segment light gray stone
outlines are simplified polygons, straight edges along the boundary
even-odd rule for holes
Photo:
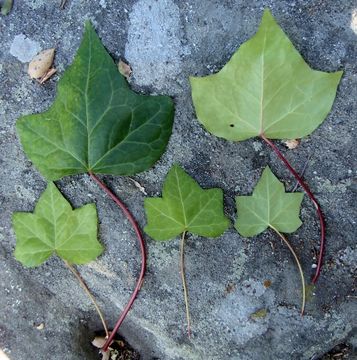
[[[180,42],[180,14],[179,7],[171,0],[164,0],[160,1],[152,0],[139,0],[133,7],[130,13],[129,18],[128,38],[125,49],[125,56],[133,68],[133,77],[136,84],[143,86],[154,86],[157,90],[162,91],[172,84],[172,80],[176,78],[181,72],[182,61],[181,58],[184,54],[184,50]]]
[[[17,58],[20,61],[24,63],[29,62],[30,62],[35,55],[41,50],[40,45],[35,41],[34,41],[22,34],[15,36],[10,48],[10,54]]]

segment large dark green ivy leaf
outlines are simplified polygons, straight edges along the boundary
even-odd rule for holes
[[[238,141],[261,135],[271,139],[290,138],[300,138],[309,134],[321,124],[331,109],[342,72],[328,73],[313,70],[308,66],[274,19],[269,10],[265,10],[260,26],[256,34],[239,48],[230,60],[219,73],[201,78],[190,77],[192,89],[192,96],[198,119],[212,134],[229,140]]]
[[[281,232],[288,233],[292,233],[300,227],[301,221],[299,217],[300,207],[304,193],[285,193],[284,186],[275,176],[272,172],[269,167],[266,167],[262,175],[251,196],[237,196],[236,198],[238,217],[235,226],[242,236],[249,237],[257,235],[269,227]]]
[[[205,190],[200,187],[198,183],[187,174],[179,167],[179,166],[174,165],[169,172],[166,178],[163,188],[162,198],[146,198],[144,203],[148,221],[148,223],[144,230],[149,235],[156,240],[168,240],[186,231],[203,236],[212,237],[216,237],[222,234],[229,227],[229,222],[223,212],[223,193],[221,189],[209,189]]]
[[[153,165],[163,153],[171,133],[174,110],[172,100],[165,96],[143,96],[132,92],[123,76],[119,73],[112,59],[106,51],[90,23],[86,22],[83,40],[72,65],[68,68],[59,82],[56,100],[49,110],[41,114],[25,116],[18,120],[17,129],[24,149],[27,155],[44,176],[49,180],[55,180],[67,175],[88,172],[121,175],[133,174],[145,170]]]
[[[38,266],[55,253],[63,259],[71,263],[80,264],[86,263],[93,260],[102,253],[103,249],[102,245],[97,241],[97,212],[94,204],[88,204],[78,209],[72,210],[71,206],[51,181],[39,200],[33,213],[18,212],[13,214],[13,224],[17,240],[15,252],[15,257],[24,265],[30,267]]]

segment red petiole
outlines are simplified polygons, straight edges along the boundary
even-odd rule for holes
[[[132,225],[135,232],[139,241],[140,248],[141,252],[141,269],[139,277],[135,288],[129,300],[115,326],[109,337],[106,341],[102,349],[105,353],[107,351],[109,346],[112,342],[118,330],[132,306],[142,285],[143,279],[145,274],[146,266],[146,256],[145,243],[141,233],[141,231],[136,221],[123,202],[93,173],[89,172],[89,176],[98,184],[100,188],[104,190],[109,197],[121,208],[125,215]]]
[[[263,134],[260,134],[260,136],[274,151],[277,155],[284,163],[288,169],[295,178],[306,193],[313,203],[316,209],[319,218],[321,235],[320,238],[320,249],[319,253],[317,266],[315,274],[312,280],[315,284],[319,277],[321,271],[324,253],[325,245],[325,225],[322,211],[317,201],[307,185],[300,176],[291,165],[289,162],[280,151],[276,145]]]

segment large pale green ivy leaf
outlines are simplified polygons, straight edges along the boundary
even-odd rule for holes
[[[178,166],[174,165],[169,172],[167,176],[163,187],[162,198],[146,198],[144,203],[148,224],[144,229],[146,233],[156,240],[168,240],[186,231],[203,236],[212,237],[216,237],[222,234],[229,227],[229,222],[223,212],[223,193],[221,189],[211,189],[205,190],[200,187],[197,182],[188,175]]]
[[[70,205],[51,181],[47,188],[41,196],[36,206],[34,213],[30,213],[18,212],[13,214],[13,225],[15,232],[17,241],[14,256],[24,265],[30,267],[38,266],[55,253],[63,259],[71,263],[80,264],[86,263],[93,260],[102,253],[103,249],[102,245],[97,241],[97,214],[95,204],[89,204],[77,209],[73,210]]]
[[[267,227],[271,227],[276,230],[286,233],[291,233],[300,227],[301,221],[299,217],[300,207],[303,197],[303,193],[285,193],[284,186],[273,174],[269,167],[266,167],[262,175],[251,196],[237,196],[236,200],[238,216],[235,226],[241,235],[247,237],[254,236],[264,231]]]
[[[49,110],[41,114],[25,116],[18,120],[17,129],[24,149],[27,155],[44,176],[49,180],[55,180],[67,175],[88,172],[121,175],[133,174],[148,169],[160,157],[166,146],[171,133],[174,110],[172,100],[165,96],[143,96],[132,92],[123,76],[119,73],[112,59],[106,51],[91,25],[87,21],[83,39],[72,65],[68,68],[59,82],[57,96]]]
[[[230,60],[219,73],[205,77],[199,78],[191,77],[192,96],[198,119],[212,134],[229,140],[238,141],[264,134],[268,138],[274,139],[285,138],[300,138],[309,134],[321,124],[331,109],[342,72],[328,73],[313,70],[308,66],[274,19],[269,10],[265,10],[260,26],[256,34],[239,48]]]

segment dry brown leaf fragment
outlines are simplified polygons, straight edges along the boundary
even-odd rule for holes
[[[45,324],[43,323],[39,323],[41,324],[36,325],[36,329],[41,330],[43,330],[45,326]]]
[[[121,348],[124,348],[125,347],[125,343],[121,340],[115,340],[116,344]]]
[[[102,356],[102,360],[110,360],[111,358],[112,351],[113,349],[109,347],[107,351],[105,353],[102,349],[106,341],[106,338],[102,336],[97,336],[93,339],[92,344],[92,345],[101,350],[99,350],[99,351]]]
[[[289,150],[290,149],[295,149],[300,143],[300,139],[291,139],[287,140],[283,141],[283,142]]]
[[[39,83],[42,84],[45,82],[58,71],[56,70],[58,69],[52,68],[40,79],[39,78]]]
[[[100,349],[103,347],[106,341],[106,338],[102,336],[97,336],[93,339],[92,344],[92,345]]]
[[[146,196],[148,195],[144,187],[137,181],[130,177],[129,176],[130,181],[132,181],[135,186],[136,187],[138,188],[140,192],[141,192]]]
[[[228,284],[225,289],[225,295],[227,295],[232,292],[236,289],[236,285],[232,283],[228,283]]]
[[[118,68],[119,72],[127,79],[131,76],[132,72],[130,65],[126,64],[124,61],[120,60],[119,59]]]
[[[39,79],[40,83],[43,83],[45,81],[56,72],[56,69],[51,68],[53,62],[55,50],[56,49],[53,48],[42,51],[33,58],[29,64],[28,69],[28,73],[30,77],[35,79]]]
[[[110,352],[111,354],[110,350],[109,350],[105,352],[101,351],[100,352],[102,355],[102,360],[110,360]]]

